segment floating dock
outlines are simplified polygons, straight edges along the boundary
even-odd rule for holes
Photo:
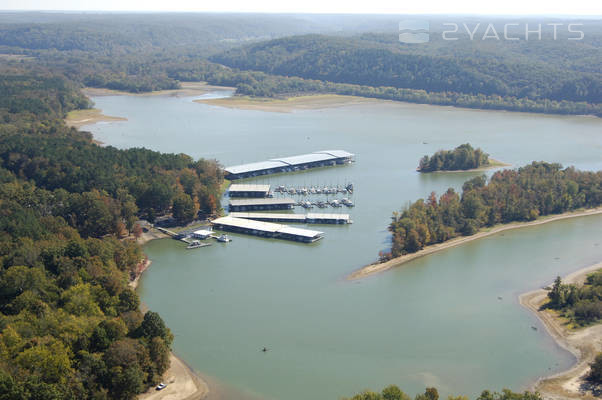
[[[312,153],[288,157],[271,159],[267,161],[231,166],[225,168],[225,177],[230,180],[240,179],[258,176],[278,173],[299,171],[313,168],[340,165],[350,163],[353,161],[354,154],[348,152],[343,150],[325,150]]]
[[[228,190],[229,197],[258,198],[265,198],[269,196],[270,192],[270,185],[250,184],[231,184]]]
[[[243,211],[264,210],[282,210],[293,209],[297,203],[294,199],[288,198],[259,198],[255,199],[231,199],[229,203],[229,212]]]
[[[352,223],[349,214],[337,214],[315,213],[300,214],[272,213],[259,213],[237,212],[233,212],[228,215],[237,218],[251,219],[259,221],[272,222],[298,223],[319,224],[348,224]]]
[[[230,216],[226,216],[211,221],[212,225],[217,229],[269,238],[289,240],[307,243],[311,243],[323,238],[323,232],[292,227],[284,225],[241,218],[237,218]]]

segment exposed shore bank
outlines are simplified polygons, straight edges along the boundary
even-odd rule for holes
[[[206,398],[209,393],[209,388],[206,382],[197,374],[182,360],[172,352],[170,355],[170,367],[164,375],[164,382],[168,386],[159,392],[152,387],[138,397],[141,400],[197,400]]]
[[[574,354],[577,359],[576,364],[568,370],[551,376],[539,379],[531,388],[540,392],[545,399],[593,399],[597,398],[589,389],[584,379],[589,370],[589,365],[598,353],[602,351],[602,324],[595,325],[574,330],[569,328],[564,320],[554,310],[539,310],[547,298],[547,290],[539,289],[523,294],[519,297],[520,304],[535,313],[544,325],[547,331],[559,345]],[[587,275],[602,268],[602,262],[587,267],[570,274],[563,279],[563,283],[583,284]]]
[[[417,169],[418,172],[429,174],[429,173],[434,174],[440,174],[438,173],[444,174],[451,173],[474,172],[486,171],[489,170],[504,167],[511,167],[512,164],[505,163],[501,161],[490,158],[489,160],[489,164],[483,166],[478,168],[474,168],[465,170],[442,170],[427,172],[423,172]]]
[[[271,112],[290,113],[297,110],[316,110],[343,106],[355,104],[375,103],[383,100],[361,97],[330,94],[317,94],[313,95],[297,96],[284,99],[263,98],[244,96],[234,96],[225,98],[213,99],[199,99],[194,102],[229,108]]]
[[[210,85],[205,82],[180,82],[181,87],[177,89],[155,91],[149,92],[135,93],[124,91],[115,90],[103,88],[98,88],[86,87],[81,90],[86,96],[109,96],[122,95],[142,97],[157,96],[166,96],[183,97],[198,96],[217,90],[235,90],[235,88]]]
[[[68,113],[65,119],[66,125],[70,127],[74,127],[78,129],[85,125],[93,124],[99,122],[106,122],[127,121],[127,118],[113,116],[109,116],[102,114],[102,110],[98,109],[85,109],[83,110],[75,110]]]
[[[172,352],[170,352],[170,368],[164,373],[163,383],[167,384],[166,388],[158,392],[154,386],[150,388],[144,393],[139,395],[138,399],[143,400],[196,400],[205,399],[209,393],[209,387],[206,381],[181,359]],[[150,259],[146,258],[136,276],[129,284],[132,289],[136,290],[140,278],[152,263]],[[151,237],[139,238],[144,242],[160,238],[161,237]],[[148,310],[146,304],[141,304],[141,310],[144,312]]]
[[[602,214],[602,207],[597,208],[570,212],[561,214],[542,217],[534,221],[504,224],[492,227],[470,236],[461,236],[442,243],[430,245],[417,252],[404,255],[392,259],[383,263],[374,263],[355,271],[348,275],[347,279],[352,280],[364,278],[368,276],[383,272],[392,268],[397,267],[415,259],[466,243],[505,231],[520,228],[539,225],[564,219],[588,216],[593,215]]]

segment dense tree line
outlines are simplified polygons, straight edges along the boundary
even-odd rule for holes
[[[436,40],[416,50],[411,47],[377,37],[344,38],[320,35],[306,35],[283,38],[236,48],[211,57],[213,61],[238,69],[259,71],[284,76],[290,76],[363,86],[423,90],[429,93],[452,93],[459,95],[504,97],[522,99],[579,102],[598,104],[602,102],[602,75],[598,72],[575,68],[565,62],[542,61],[543,57],[540,53],[564,49],[579,54],[588,49],[599,53],[599,49],[582,44],[579,52],[566,45],[567,41],[545,41],[547,46],[534,46],[517,53],[515,48],[520,46],[497,42],[494,56],[483,49],[480,41],[463,40],[455,42]],[[445,53],[443,44],[454,49],[453,53]]]
[[[265,97],[281,97],[309,93],[334,93],[400,101],[474,108],[546,113],[602,115],[599,37],[602,33],[590,25],[585,41],[551,40],[489,43],[481,40],[442,41],[432,34],[433,40],[423,46],[401,45],[395,35],[369,33],[349,36],[304,35],[266,41],[262,39],[312,31],[329,31],[331,23],[280,18],[258,17],[251,20],[242,16],[144,16],[121,15],[110,18],[101,15],[76,18],[64,16],[39,17],[49,22],[0,24],[0,52],[26,55],[29,63],[64,73],[80,85],[138,92],[178,88],[180,81],[207,81],[212,84],[235,86],[238,94]],[[253,44],[239,48],[234,48],[248,42]]]
[[[159,316],[154,312],[141,313],[137,294],[128,287],[129,278],[142,260],[140,248],[135,242],[118,240],[115,235],[106,236],[96,227],[115,222],[104,221],[103,208],[112,208],[111,198],[95,192],[69,194],[61,188],[51,192],[19,179],[9,171],[0,169],[0,293],[0,391],[4,399],[130,399],[159,380],[169,364],[169,351],[172,335]]]
[[[419,161],[418,171],[423,172],[444,171],[465,170],[478,168],[489,164],[489,155],[481,150],[480,148],[474,149],[470,144],[466,143],[456,147],[453,151],[445,150],[441,150],[430,156],[426,155]]]
[[[451,188],[438,198],[433,191],[426,201],[421,199],[411,204],[401,212],[394,212],[389,229],[392,234],[391,253],[381,254],[381,259],[386,259],[417,251],[428,245],[440,243],[461,235],[473,235],[482,227],[517,221],[529,221],[545,215],[561,213],[581,208],[590,208],[602,205],[602,171],[594,172],[578,171],[571,167],[563,169],[560,165],[534,161],[532,164],[515,170],[504,170],[494,173],[488,183],[484,175],[464,182],[462,194],[458,194]]]
[[[13,134],[4,136],[0,142],[0,165],[25,179],[33,180],[38,186],[50,190],[63,189],[71,193],[89,192],[95,190],[104,193],[117,201],[122,213],[133,215],[140,213],[150,220],[169,211],[174,203],[182,204],[182,200],[193,205],[194,213],[188,213],[186,218],[179,218],[184,222],[190,222],[199,210],[206,214],[214,213],[218,205],[220,186],[223,179],[221,170],[217,162],[204,160],[195,161],[183,154],[164,154],[140,148],[121,150],[108,146],[104,147],[97,146],[86,139],[79,139],[72,134],[62,137],[43,135],[25,135]]]
[[[0,318],[0,397],[7,400],[28,399],[131,399],[159,381],[169,365],[169,353],[173,336],[159,315],[151,311],[142,314],[138,295],[127,285],[143,263],[141,248],[127,236],[138,217],[173,212],[179,221],[185,223],[194,218],[199,209],[209,212],[216,210],[222,175],[217,162],[204,160],[195,161],[186,155],[164,154],[143,149],[120,150],[94,144],[90,135],[65,126],[63,119],[68,111],[89,106],[87,101],[76,89],[78,85],[60,73],[26,64],[0,69],[0,150]]]
[[[558,310],[567,318],[576,324],[581,326],[596,323],[602,320],[602,269],[592,274],[587,277],[584,285],[580,286],[573,284],[564,284],[559,276],[557,277],[548,294],[549,301],[546,306],[553,309]]]
[[[365,391],[346,400],[412,400],[412,397],[405,393],[397,385],[390,385],[379,392]],[[488,390],[483,391],[475,400],[541,400],[542,398],[538,393],[528,392],[518,393],[505,389],[501,392],[492,392]],[[422,393],[416,395],[413,400],[439,400],[439,394],[437,389],[433,387],[429,387]],[[468,400],[467,396],[449,396],[447,400]]]

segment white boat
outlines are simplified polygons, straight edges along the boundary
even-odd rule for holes
[[[216,238],[218,239],[215,239],[219,242],[225,243],[233,241],[225,234],[223,234]]]

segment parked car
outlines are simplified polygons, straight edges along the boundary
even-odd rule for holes
[[[156,390],[159,391],[165,389],[167,385],[165,383],[161,382],[160,384],[156,386]]]

